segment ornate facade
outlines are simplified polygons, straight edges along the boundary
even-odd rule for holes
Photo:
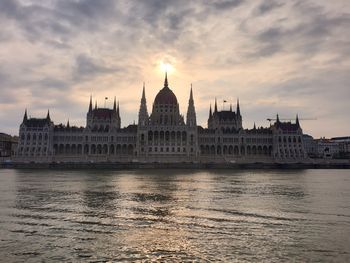
[[[214,111],[210,106],[207,129],[197,125],[193,92],[191,87],[187,110],[186,119],[181,115],[177,98],[170,88],[166,75],[163,87],[155,97],[151,113],[148,112],[144,86],[138,116],[138,123],[122,128],[119,107],[115,98],[113,109],[93,107],[91,96],[87,114],[85,127],[77,127],[66,124],[55,125],[52,121],[48,112],[46,118],[28,118],[26,110],[19,131],[19,141],[16,159],[20,162],[153,162],[168,163],[183,162],[206,163],[223,163],[278,162],[285,163],[302,162],[307,160],[302,138],[303,134],[297,117],[295,123],[287,122],[281,122],[277,116],[275,123],[266,128],[243,129],[239,101],[237,101],[236,112],[231,109],[219,111],[215,100]]]

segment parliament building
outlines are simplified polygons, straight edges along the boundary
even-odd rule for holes
[[[218,110],[216,100],[213,110],[210,105],[207,127],[197,126],[194,97],[191,86],[186,117],[180,113],[178,101],[175,95],[169,86],[166,74],[163,88],[159,91],[154,100],[151,113],[148,112],[144,86],[143,88],[138,117],[138,124],[131,124],[126,127],[122,128],[119,107],[115,98],[113,108],[99,108],[96,103],[93,108],[91,96],[86,119],[86,127],[78,127],[67,124],[54,124],[48,111],[46,118],[28,118],[26,110],[19,131],[19,142],[15,160],[19,162],[51,163],[55,162],[70,163],[78,162],[83,163],[102,163],[106,162],[125,163],[135,162],[144,163],[254,163],[258,162],[267,163],[299,163],[308,160],[302,138],[303,134],[297,116],[295,122],[281,122],[277,114],[276,121],[268,127],[262,128],[245,129],[242,125],[242,118],[239,101],[234,112],[231,105],[229,110]]]

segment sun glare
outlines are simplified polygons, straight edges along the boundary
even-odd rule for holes
[[[162,61],[160,63],[160,70],[163,72],[171,73],[174,72],[175,69],[174,69],[173,65],[170,64]]]

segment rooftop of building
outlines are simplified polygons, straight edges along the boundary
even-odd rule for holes
[[[173,91],[169,88],[167,76],[167,72],[165,76],[164,86],[158,93],[155,98],[154,103],[155,104],[160,104],[165,105],[163,104],[170,105],[176,105],[178,104],[176,96]]]

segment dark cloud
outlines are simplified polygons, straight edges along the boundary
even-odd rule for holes
[[[50,77],[46,77],[46,78],[40,80],[32,84],[34,84],[42,88],[49,89],[60,90],[64,92],[69,89],[69,83],[65,81]]]
[[[76,62],[73,74],[73,79],[79,81],[81,80],[93,78],[100,75],[113,73],[115,74],[124,71],[124,69],[120,67],[108,67],[103,64],[103,62],[97,61],[97,60],[90,57],[85,54],[81,54],[76,57]]]
[[[264,1],[256,8],[255,13],[255,14],[260,15],[264,15],[271,12],[273,10],[284,5],[283,3],[280,3],[276,1],[270,0],[268,1]]]
[[[347,28],[350,28],[350,15],[331,16],[325,13],[318,13],[314,14],[310,14],[309,16],[292,27],[286,27],[282,25],[275,25],[262,31],[255,36],[257,42],[261,45],[256,51],[251,54],[253,56],[268,56],[284,50],[295,52],[309,57],[314,55],[321,51],[327,51],[331,50],[337,52],[342,51],[332,48],[333,45],[337,45],[337,39],[342,37],[342,34],[346,34]],[[347,50],[341,50],[348,54],[350,50],[350,45]]]
[[[219,0],[221,1],[216,1],[214,2],[210,1],[210,3],[215,9],[222,10],[227,10],[238,7],[239,6],[245,1],[242,0]]]

